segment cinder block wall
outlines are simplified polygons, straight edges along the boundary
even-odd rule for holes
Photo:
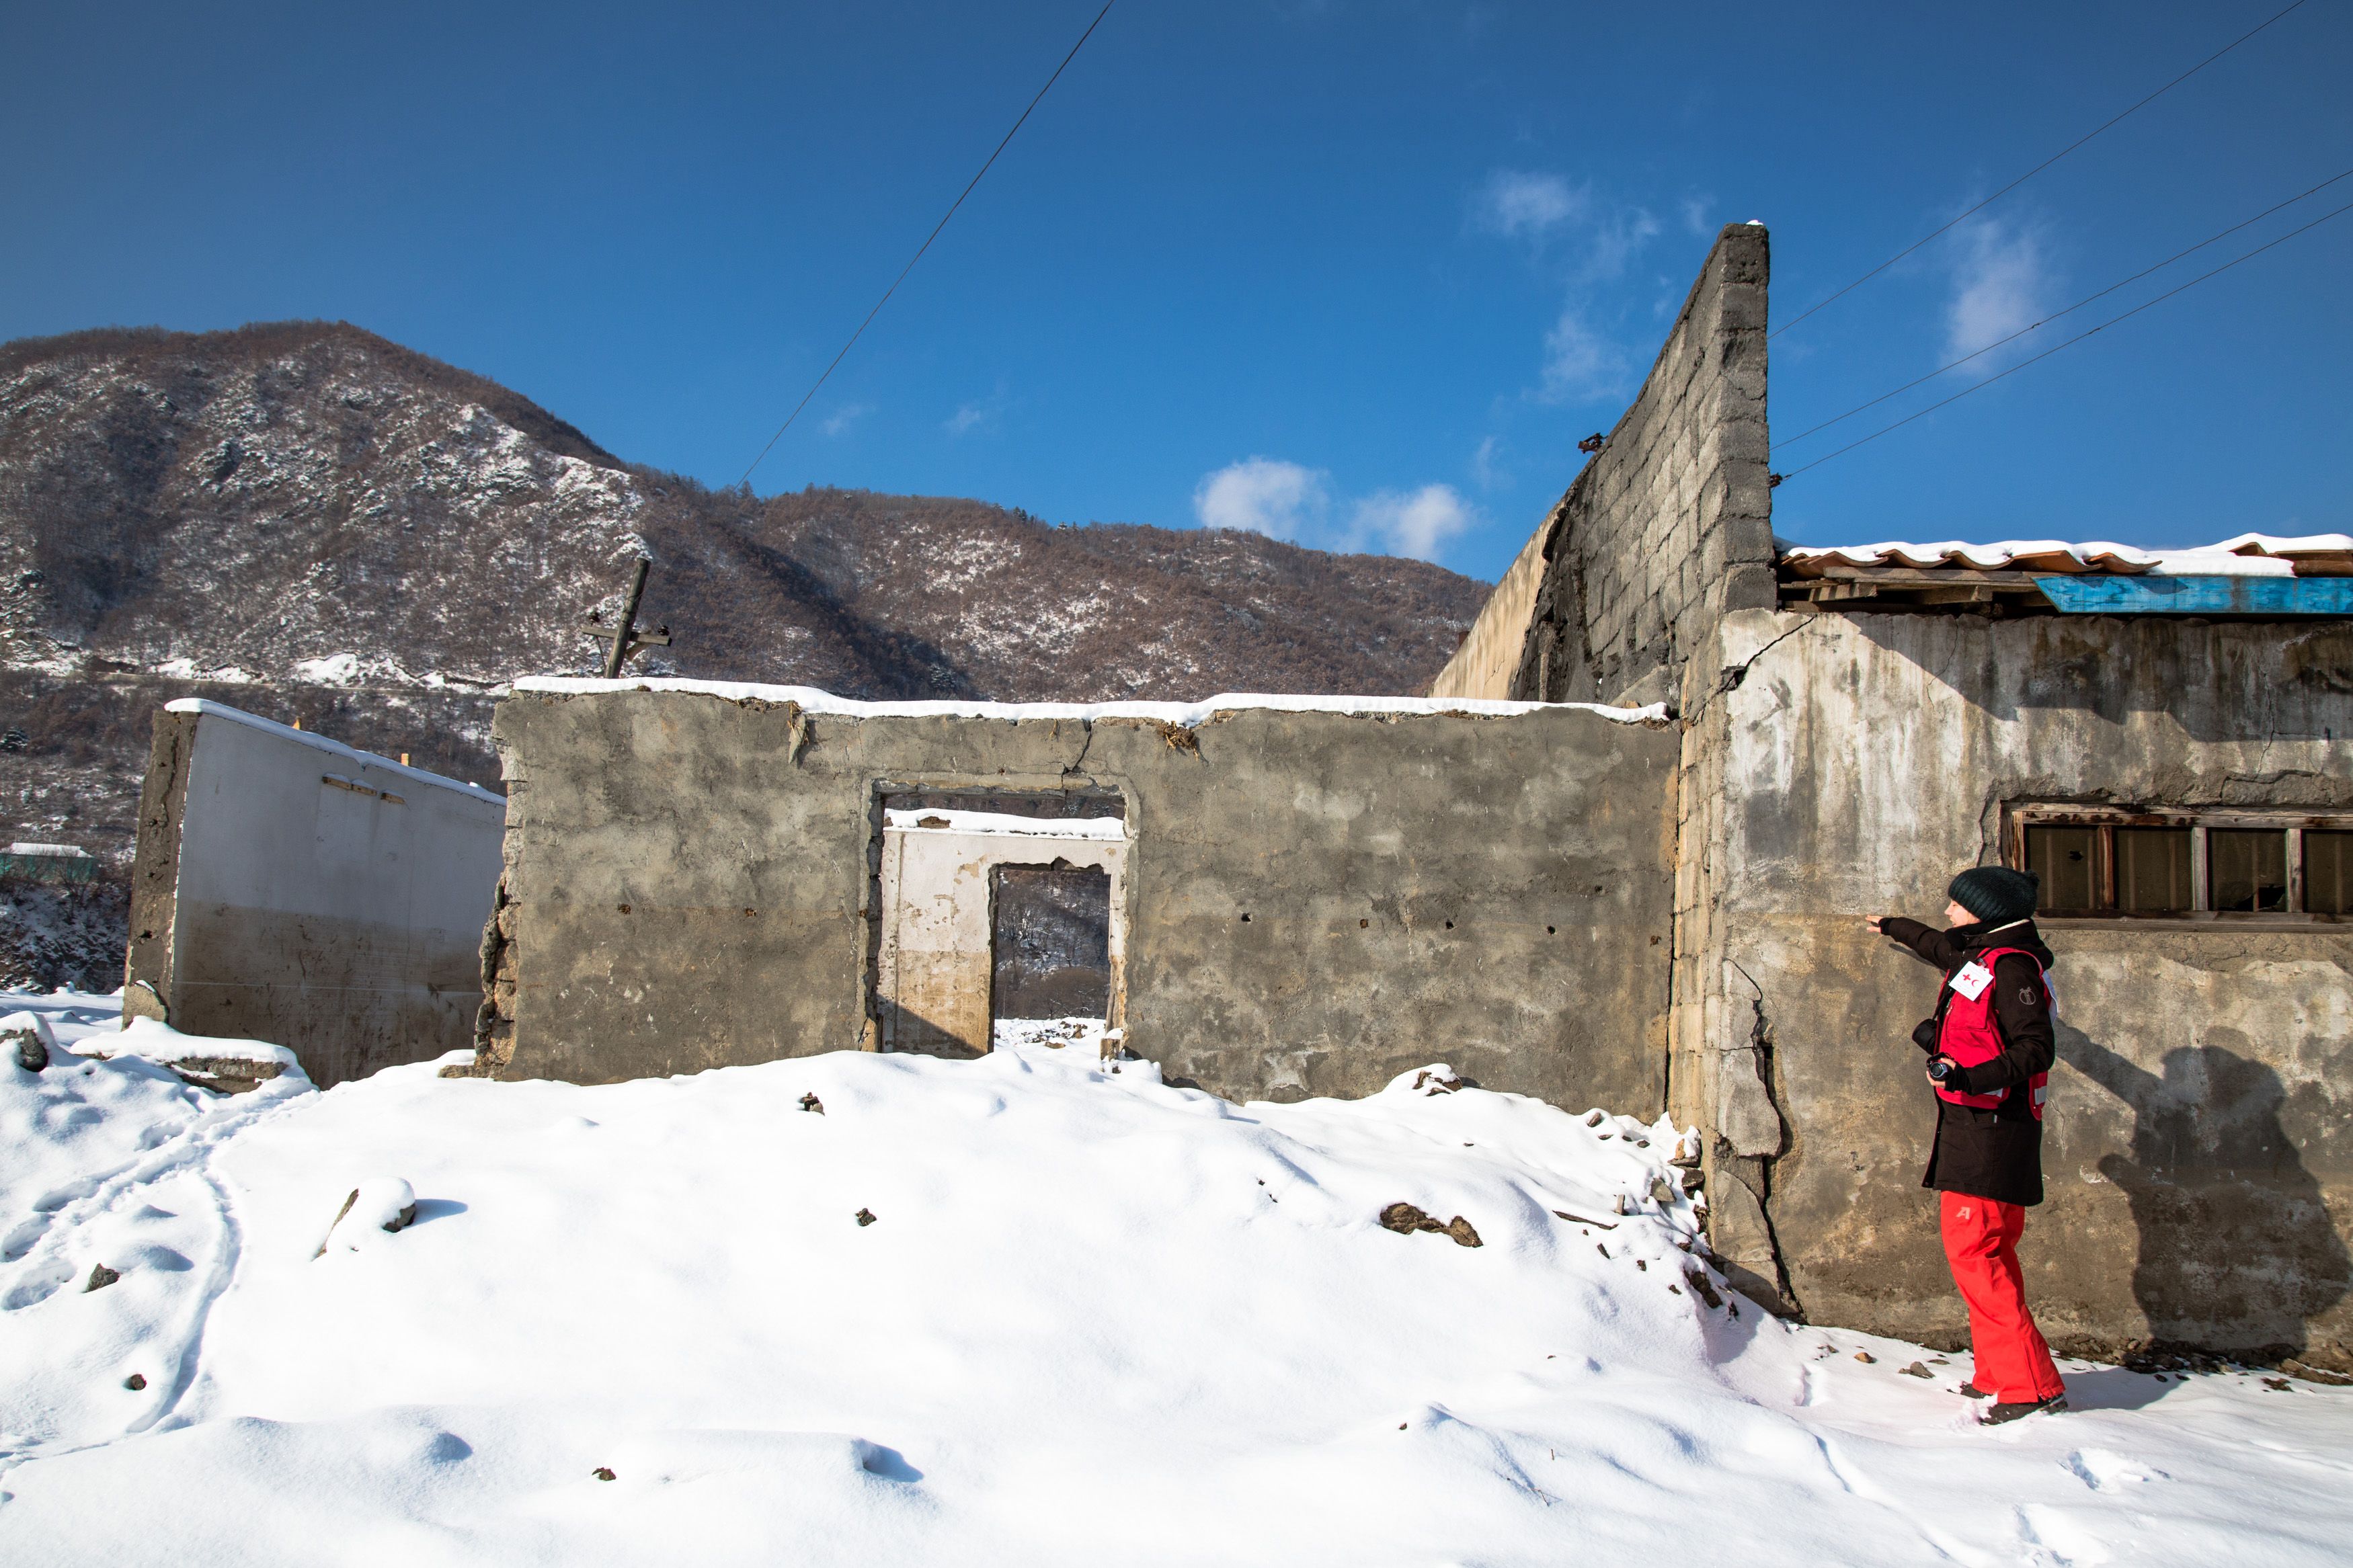
[[[480,1000],[478,946],[497,878],[505,804],[495,795],[211,702],[187,700],[157,713],[136,847],[126,983],[153,992],[153,1005],[131,993],[126,1011],[162,1006],[171,1025],[189,1034],[264,1039],[290,1047],[321,1087],[468,1047]]]
[[[1054,718],[822,712],[762,695],[627,689],[580,693],[520,692],[500,706],[494,728],[511,792],[497,997],[477,1070],[600,1082],[860,1047],[868,1033],[872,879],[881,795],[907,788],[1115,791],[1130,824],[1124,1024],[1132,1047],[1181,1079],[1234,1099],[1366,1094],[1410,1067],[1443,1059],[1486,1086],[1652,1115],[1662,1108],[1674,732],[1570,707],[1493,717],[1231,709],[1183,731],[1145,717]]]
[[[2353,810],[2351,627],[2157,618],[1750,614],[1733,617],[1694,670],[1680,918],[1672,1110],[1713,1132],[1708,1167],[1715,1243],[1767,1294],[1782,1283],[1808,1318],[1957,1346],[1967,1327],[1940,1252],[1932,1195],[1918,1186],[1936,1116],[1908,1032],[1932,1007],[1937,975],[1861,924],[1873,912],[1938,921],[1947,880],[1961,868],[1996,861],[2004,805],[2078,801]],[[2046,927],[2063,1028],[2045,1130],[2046,1204],[2031,1213],[2021,1255],[2039,1321],[2062,1351],[2103,1354],[2154,1341],[2242,1351],[2284,1346],[2323,1366],[2353,1365],[2353,926],[2221,919],[2198,922],[2063,921]]]
[[[1722,230],[1639,395],[1537,533],[1544,570],[1531,604],[1523,609],[1499,595],[1491,608],[1526,626],[1507,690],[1463,693],[1558,700],[1672,700],[1683,663],[1721,614],[1776,605],[1767,462],[1766,328],[1770,244],[1762,226],[1736,224]],[[1436,690],[1450,691],[1494,660],[1476,626],[1463,647],[1463,670],[1442,672]]]

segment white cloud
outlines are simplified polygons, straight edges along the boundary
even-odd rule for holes
[[[1253,531],[1309,547],[1345,552],[1374,551],[1434,560],[1443,544],[1478,523],[1480,514],[1449,485],[1430,485],[1409,492],[1380,491],[1352,503],[1345,524],[1335,525],[1333,489],[1330,473],[1289,461],[1253,457],[1208,474],[1197,486],[1194,501],[1197,517],[1204,527]]]
[[[1546,337],[1539,400],[1550,403],[1577,403],[1622,395],[1631,362],[1626,350],[1593,328],[1578,300],[1570,300]]]
[[[1357,502],[1351,532],[1385,552],[1436,561],[1440,545],[1469,530],[1478,519],[1477,514],[1450,485],[1431,484],[1409,493],[1382,491]]]
[[[1523,170],[1496,170],[1474,193],[1473,211],[1480,226],[1495,234],[1537,239],[1564,288],[1563,308],[1545,338],[1540,384],[1529,395],[1555,404],[1601,400],[1624,395],[1635,354],[1613,336],[1612,327],[1629,308],[1603,293],[1604,286],[1619,283],[1663,228],[1659,217],[1641,205],[1612,204],[1559,174]],[[1706,216],[1703,197],[1683,203],[1683,222],[1698,231]]]
[[[1282,540],[1300,541],[1309,534],[1321,532],[1329,510],[1329,474],[1294,463],[1253,457],[1207,475],[1196,488],[1195,510],[1201,523],[1208,528],[1257,531]]]
[[[1473,215],[1482,228],[1505,236],[1541,235],[1582,215],[1590,207],[1590,193],[1556,174],[1538,172],[1499,170],[1493,172],[1474,197]]]
[[[1612,279],[1623,275],[1630,262],[1661,232],[1661,224],[1647,209],[1633,207],[1612,213],[1588,226],[1585,235],[1588,247],[1581,275],[1588,280]]]
[[[1947,336],[1944,358],[1950,360],[1971,354],[2021,330],[2047,314],[2053,283],[2039,237],[2032,232],[2015,229],[1999,219],[1981,219],[1964,226],[1958,233],[1958,255],[1954,265],[1954,293],[1947,309]]]
[[[844,406],[821,422],[820,429],[827,437],[838,438],[848,433],[860,419],[872,411],[872,405],[862,404],[851,404]]]
[[[1713,197],[1684,197],[1679,205],[1684,226],[1694,237],[1705,237],[1713,232],[1707,217]]]
[[[959,407],[943,425],[943,428],[952,436],[961,437],[976,429],[987,426],[993,418],[993,411],[979,403],[966,403]]]
[[[1482,438],[1471,458],[1470,468],[1473,481],[1481,489],[1492,489],[1509,481],[1498,460],[1504,448],[1499,437],[1491,435]]]

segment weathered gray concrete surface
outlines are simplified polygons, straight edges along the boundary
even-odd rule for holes
[[[1762,226],[1736,224],[1722,230],[1638,396],[1531,542],[1544,566],[1530,602],[1523,606],[1509,575],[1433,690],[1479,696],[1644,702],[1674,697],[1683,662],[1726,610],[1772,606],[1776,602],[1767,466],[1766,327],[1770,246]],[[1514,661],[1498,657],[1513,626],[1525,626]],[[1506,689],[1489,689],[1499,669],[1512,671]]]
[[[2004,806],[2031,802],[2353,808],[2353,626],[2117,618],[1755,614],[1731,616],[1685,685],[1689,754],[1684,876],[1697,888],[1696,914],[1683,922],[1695,990],[1679,986],[1673,1109],[1713,1131],[1718,1242],[1770,1283],[1777,1258],[1798,1307],[1812,1319],[1957,1344],[1966,1327],[1937,1244],[1933,1196],[1917,1186],[1935,1116],[1908,1031],[1934,1003],[1935,973],[1861,926],[1873,912],[1936,919],[1951,874],[1996,858]],[[2158,1340],[2230,1350],[2290,1345],[2319,1365],[2353,1366],[2347,1239],[2353,1212],[2353,925],[2222,917],[2168,923],[2052,922],[2053,982],[2064,1026],[2046,1128],[2047,1203],[2031,1215],[2022,1256],[2037,1315],[2053,1344],[2090,1353]]]
[[[158,713],[136,852],[127,983],[151,985],[174,1027],[192,1034],[259,1038],[290,1047],[321,1086],[468,1047],[480,998],[478,944],[496,879],[505,805],[496,795],[211,703]]]
[[[1378,716],[1238,707],[1187,731],[1145,720],[833,716],[760,699],[625,689],[577,696],[522,692],[501,705],[495,728],[511,790],[501,982],[512,997],[484,1037],[483,1071],[600,1081],[852,1047],[866,1038],[879,799],[900,789],[1089,790],[1121,795],[1130,833],[1124,1024],[1130,1047],[1180,1079],[1235,1099],[1366,1093],[1409,1068],[1442,1058],[1484,1085],[1655,1114],[1663,1089],[1673,731],[1563,707],[1507,717]]]

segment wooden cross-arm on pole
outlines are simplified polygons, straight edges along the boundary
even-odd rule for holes
[[[611,645],[607,651],[604,673],[607,679],[617,679],[628,660],[647,647],[670,645],[672,640],[666,625],[652,632],[638,632],[636,627],[636,618],[649,569],[649,561],[641,557],[637,563],[631,587],[628,591],[618,626],[607,628],[592,614],[583,626],[588,635]]]

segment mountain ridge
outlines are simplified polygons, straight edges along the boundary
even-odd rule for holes
[[[498,784],[487,728],[493,697],[519,674],[596,672],[602,653],[583,624],[617,615],[635,559],[652,560],[640,623],[668,625],[677,640],[631,665],[644,674],[805,684],[870,699],[1195,700],[1224,689],[1407,695],[1426,687],[1483,603],[1488,586],[1419,560],[1327,554],[1252,534],[1113,523],[1059,524],[982,501],[817,487],[763,497],[628,463],[530,397],[348,323],[286,321],[201,334],[117,326],[0,344],[0,788],[14,796],[14,837],[80,842],[119,866],[133,840],[149,712],[174,696],[206,695],[470,781]],[[17,965],[0,914],[0,983],[54,982],[64,970]]]

